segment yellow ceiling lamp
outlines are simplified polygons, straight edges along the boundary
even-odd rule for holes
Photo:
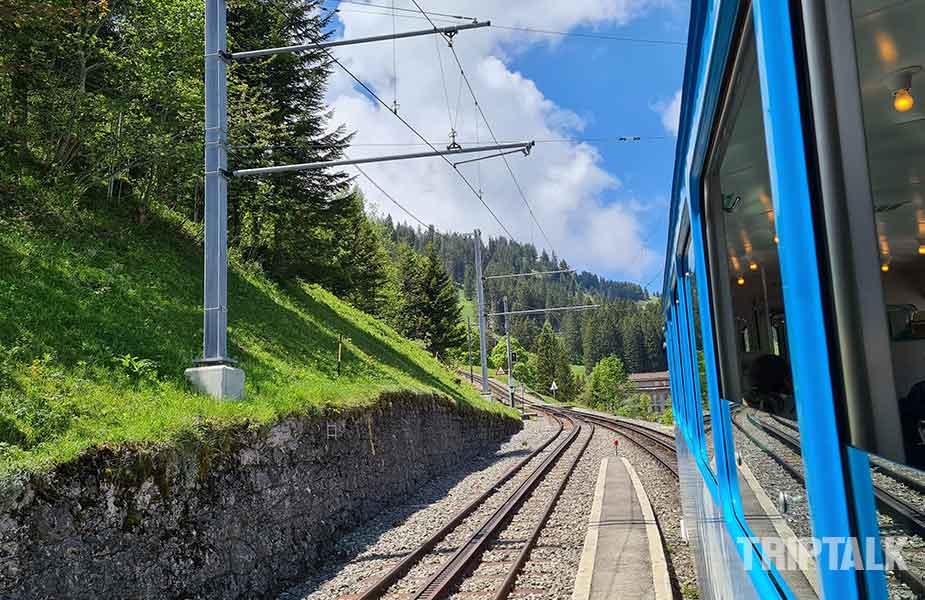
[[[909,111],[915,106],[915,100],[912,91],[912,78],[922,70],[921,66],[916,66],[907,67],[891,73],[885,78],[884,82],[887,87],[892,93],[892,97],[894,110],[900,113],[904,113]]]
[[[745,279],[743,275],[739,274],[736,281],[739,286],[744,286],[745,283]]]
[[[878,225],[878,237],[881,260],[880,270],[884,273],[890,272],[891,252],[889,242],[886,233],[886,225],[881,221]]]

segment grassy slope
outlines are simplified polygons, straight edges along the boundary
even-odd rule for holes
[[[234,265],[229,276],[230,351],[247,374],[246,402],[219,402],[193,393],[182,376],[201,346],[202,257],[191,226],[165,216],[141,225],[107,215],[82,214],[80,224],[0,220],[0,476],[16,470],[43,469],[70,459],[93,444],[137,442],[165,442],[243,420],[264,424],[292,414],[320,413],[326,409],[370,404],[384,391],[401,389],[440,392],[461,405],[497,412],[506,410],[496,403],[483,403],[474,389],[463,384],[416,345],[400,337],[393,330],[315,286],[292,284],[281,288],[260,275]],[[341,378],[335,372],[339,335],[345,340]]]
[[[461,316],[463,320],[470,319],[474,330],[477,328],[477,313],[475,303],[466,298],[463,288],[459,286],[458,291],[459,302],[461,306]]]

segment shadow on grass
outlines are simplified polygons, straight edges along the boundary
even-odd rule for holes
[[[328,305],[316,300],[300,287],[295,285],[289,285],[286,292],[296,299],[297,303],[308,308],[311,313],[317,316],[347,338],[365,353],[385,364],[408,375],[424,385],[428,386],[457,399],[464,398],[459,390],[435,377],[412,358],[379,339],[368,331],[361,328],[335,311]],[[337,341],[334,339],[335,349]]]
[[[37,224],[30,232],[0,236],[0,283],[0,337],[0,344],[9,345],[28,339],[27,360],[53,350],[59,363],[70,368],[83,361],[111,368],[115,357],[128,354],[156,361],[160,375],[183,386],[183,370],[191,365],[201,343],[202,252],[176,224],[156,218],[141,226],[106,215],[81,227],[63,227],[61,223]],[[455,398],[462,398],[460,391],[440,380],[410,356],[381,339],[373,332],[383,326],[373,321],[367,331],[294,283],[277,292],[269,283],[265,288],[233,269],[229,272],[230,340],[235,353],[247,370],[249,380],[258,386],[285,377],[335,380],[339,333],[374,360],[404,373],[419,383]],[[380,366],[345,349],[343,377],[390,378]]]

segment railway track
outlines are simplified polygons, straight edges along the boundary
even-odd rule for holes
[[[483,553],[528,502],[543,501],[541,510],[533,525],[531,533],[523,542],[517,557],[507,568],[504,580],[495,591],[494,598],[500,600],[507,597],[551,514],[571,475],[585,451],[593,435],[594,425],[549,409],[547,412],[558,422],[558,428],[552,436],[455,515],[437,531],[370,585],[352,597],[358,600],[371,600],[394,595],[397,588],[414,589],[413,594],[401,593],[402,597],[430,600],[447,597],[477,566]],[[434,552],[440,543],[450,536],[460,534],[465,538],[448,559],[440,561],[438,567],[422,581],[403,581],[417,565],[442,556]],[[500,493],[503,486],[529,465],[530,471],[502,501],[494,510],[485,509],[486,517],[479,520],[477,512],[488,499]],[[558,465],[573,446],[578,448],[559,470],[558,481],[553,481],[552,490],[545,498],[533,498],[534,492]],[[498,385],[501,389],[492,389],[494,395],[506,398],[507,389]],[[467,526],[471,526],[470,519],[477,521],[472,532],[460,531]]]
[[[674,443],[674,436],[653,428],[631,421],[617,417],[607,417],[576,411],[570,408],[562,409],[555,407],[544,406],[543,410],[551,410],[559,414],[567,414],[579,419],[589,421],[601,427],[622,435],[635,443],[671,472],[677,479],[678,475],[676,451]],[[504,385],[489,379],[489,388],[493,396],[506,402],[508,398],[508,389]],[[541,405],[537,402],[525,400],[525,404],[535,410]],[[481,384],[481,376],[474,376],[475,381]]]
[[[801,485],[805,487],[805,479],[801,469],[797,469],[779,454],[760,441],[735,418],[744,414],[750,424],[766,433],[770,437],[779,441],[798,456],[802,455],[796,427],[788,423],[782,423],[779,417],[771,417],[774,421],[780,423],[784,428],[773,425],[757,418],[745,408],[733,415],[733,423],[748,439],[764,452]],[[874,492],[876,503],[879,511],[887,515],[910,532],[920,536],[925,536],[925,515],[920,509],[875,483]],[[896,569],[896,576],[920,597],[925,597],[925,577],[911,570],[905,569]]]
[[[616,417],[607,417],[591,415],[574,411],[567,412],[580,414],[584,418],[606,429],[620,434],[629,439],[649,454],[659,463],[672,473],[674,477],[678,479],[677,457],[673,436],[663,432]]]
[[[875,471],[891,478],[919,494],[925,495],[925,482],[920,478],[905,474],[897,468],[888,464],[882,459],[875,456],[870,456],[872,467]],[[795,436],[799,435],[798,425],[794,421],[774,415],[769,416],[775,422],[793,432]]]
[[[673,435],[664,432],[638,423],[617,417],[607,417],[576,411],[570,408],[562,409],[555,407],[544,406],[542,410],[551,410],[558,414],[565,414],[591,422],[603,428],[620,434],[629,439],[641,448],[672,473],[674,477],[678,479],[677,458]],[[508,389],[504,385],[489,379],[489,388],[493,396],[506,402],[508,397]],[[525,400],[525,404],[535,410],[541,405],[537,402]],[[481,384],[481,376],[474,376],[475,381]]]

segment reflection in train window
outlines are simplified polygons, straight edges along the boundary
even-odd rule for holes
[[[776,226],[766,147],[761,94],[753,37],[749,30],[736,57],[734,71],[714,138],[705,179],[705,213],[711,292],[715,309],[717,348],[723,397],[734,404],[731,408],[742,513],[754,535],[760,538],[774,538],[778,534],[765,509],[778,510],[798,537],[812,537],[799,448],[799,431],[790,365]],[[798,569],[780,573],[798,598],[816,597],[808,576]],[[788,471],[772,458],[772,453],[788,465]]]
[[[886,2],[882,0],[852,0],[854,29],[874,216],[878,248],[871,248],[878,256],[892,358],[893,370],[906,463],[925,470],[925,186],[925,74],[921,71],[925,63],[925,2]]]

